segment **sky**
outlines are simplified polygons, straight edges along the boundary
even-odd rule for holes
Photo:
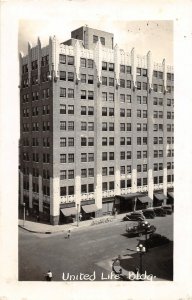
[[[111,18],[104,14],[99,16],[95,19],[77,19],[61,17],[53,14],[52,18],[48,19],[44,18],[40,19],[21,19],[19,23],[19,34],[18,38],[19,46],[19,51],[22,51],[25,55],[27,52],[27,46],[28,42],[35,46],[39,36],[43,46],[48,45],[49,36],[57,35],[56,36],[60,42],[67,41],[70,37],[71,31],[84,25],[88,25],[90,27],[110,32],[114,34],[114,44],[118,44],[118,46],[128,52],[134,47],[137,54],[146,55],[149,50],[151,51],[154,62],[161,63],[165,57],[167,65],[173,65],[173,22],[169,20],[124,20],[116,19],[115,17]]]

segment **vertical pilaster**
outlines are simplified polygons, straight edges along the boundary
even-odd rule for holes
[[[31,61],[32,63],[31,49],[32,47],[30,43],[28,43],[28,73],[29,85],[31,81]]]
[[[29,208],[32,208],[33,207],[32,200],[32,174],[29,174]]]
[[[119,195],[121,194],[120,187],[120,107],[119,90],[118,86],[117,84],[115,91],[115,195]]]
[[[56,178],[50,178],[50,211],[51,223],[54,225],[58,224],[60,211],[60,182],[58,177],[54,177]]]
[[[42,212],[43,212],[43,197],[42,182],[42,177],[40,174],[38,179],[39,187],[39,211]]]
[[[114,48],[114,57],[115,69],[115,73],[116,81],[117,85],[120,85],[120,53],[118,45],[116,44]]]
[[[20,203],[23,204],[23,174],[20,170],[19,172],[20,180]]]
[[[23,54],[24,53],[20,52],[19,57],[19,74],[20,72],[19,79],[19,84],[21,88],[22,82],[22,72],[23,58]]]
[[[133,83],[135,87],[136,85],[136,66],[137,68],[136,61],[136,55],[134,47],[131,51],[131,67],[132,71]]]
[[[135,86],[136,82],[135,69],[136,67],[133,62],[133,57],[132,58],[132,73],[134,85],[132,92],[132,120],[131,124],[132,128],[132,187],[131,189],[132,193],[138,192],[137,191],[137,150],[136,152],[137,146],[137,95]],[[135,54],[131,53],[132,55],[133,56]],[[135,49],[131,50],[134,51],[134,50]],[[135,80],[134,78],[135,76]]]
[[[148,99],[148,139],[147,149],[148,157],[148,195],[153,201],[153,188],[154,190],[153,183],[153,153],[154,149],[153,144],[153,116],[153,92],[149,86]]]
[[[38,82],[40,83],[41,69],[41,43],[39,37],[37,41],[38,49]]]

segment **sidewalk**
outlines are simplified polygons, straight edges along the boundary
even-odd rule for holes
[[[77,230],[82,228],[89,227],[89,226],[94,228],[100,225],[107,224],[118,221],[122,219],[126,213],[122,214],[116,215],[116,219],[114,216],[105,216],[91,220],[80,221],[78,226],[77,227],[77,222],[67,224],[59,225],[55,225],[45,224],[38,222],[36,222],[25,220],[24,225],[22,219],[19,219],[19,221],[18,226],[28,231],[33,233],[52,234],[61,232],[65,232],[69,230]],[[106,219],[109,218],[113,221],[107,223],[103,223],[95,225],[92,225],[93,221],[97,221]]]

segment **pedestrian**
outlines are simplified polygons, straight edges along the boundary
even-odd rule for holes
[[[52,281],[52,276],[53,278],[52,272],[49,270],[46,274],[46,280],[48,281]]]
[[[71,231],[69,230],[68,229],[67,238],[70,239],[71,235]]]
[[[82,219],[82,214],[80,212],[79,217],[79,221],[83,220]]]

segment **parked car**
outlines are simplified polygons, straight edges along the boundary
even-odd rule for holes
[[[155,217],[156,216],[153,208],[147,208],[149,209],[142,210],[143,214],[145,217],[145,218],[154,219]]]
[[[170,205],[163,205],[162,208],[166,213],[167,214],[171,215],[173,211],[172,206]]]
[[[166,216],[166,211],[160,207],[156,207],[152,209],[154,210],[156,216],[161,216],[162,217]]]
[[[151,234],[155,232],[156,231],[156,227],[154,225],[150,225],[148,222],[148,226],[147,228],[143,225],[145,225],[145,222],[141,221],[136,225],[134,223],[131,227],[128,223],[126,227],[126,232],[127,232],[129,236],[142,236],[144,234]]]
[[[142,211],[138,211],[136,212],[131,212],[127,214],[126,215],[123,219],[123,221],[141,221],[145,220],[145,216],[143,215]]]

